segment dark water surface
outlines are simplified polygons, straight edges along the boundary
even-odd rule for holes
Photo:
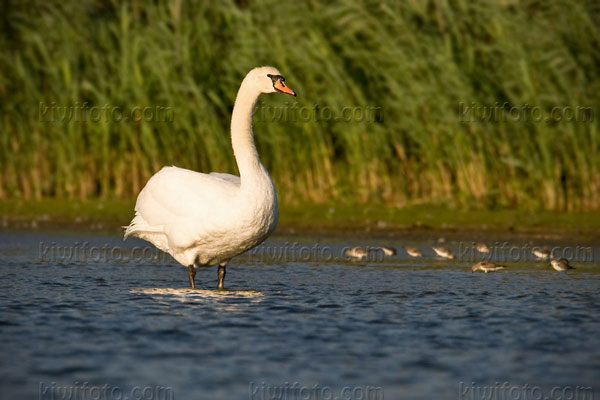
[[[500,387],[518,387],[519,398],[538,398],[538,388],[545,398],[598,398],[600,391],[600,265],[593,262],[574,263],[578,270],[564,274],[547,269],[546,263],[527,260],[511,263],[507,270],[489,274],[469,272],[472,260],[447,261],[434,258],[429,248],[424,260],[409,260],[404,251],[391,258],[352,262],[334,259],[344,246],[359,244],[360,240],[308,239],[292,245],[290,239],[272,238],[260,252],[238,258],[228,268],[226,285],[231,291],[187,290],[187,270],[148,251],[142,260],[130,261],[134,246],[147,247],[143,241],[68,233],[0,233],[0,349],[2,356],[0,373],[1,399],[76,398],[135,398],[220,399],[322,398],[449,399],[500,398]],[[210,290],[216,286],[216,268],[198,270],[197,286]],[[496,387],[496,397],[485,397],[479,390]],[[268,253],[268,246],[286,248],[286,253]],[[75,257],[64,252],[73,247],[80,249]],[[456,251],[458,243],[450,241],[445,244]],[[425,249],[430,242],[413,242]]]

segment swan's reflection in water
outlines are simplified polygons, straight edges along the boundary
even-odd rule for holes
[[[211,289],[170,288],[138,288],[129,290],[131,293],[149,295],[161,302],[172,300],[182,302],[195,302],[202,303],[211,300],[211,304],[216,306],[225,310],[234,310],[239,306],[235,303],[230,301],[237,299],[243,300],[244,304],[261,302],[264,297],[263,292],[252,289],[241,289],[237,290],[227,289],[223,290]],[[219,304],[221,300],[227,301]]]

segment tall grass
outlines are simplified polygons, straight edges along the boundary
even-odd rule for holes
[[[454,0],[286,2],[272,0],[152,2],[105,0],[38,1],[2,3],[0,46],[0,198],[133,197],[158,168],[173,164],[201,171],[237,172],[228,136],[231,109],[240,81],[248,70],[257,65],[276,65],[299,96],[295,99],[275,95],[261,98],[254,129],[260,155],[275,180],[282,202],[375,201],[400,206],[410,203],[437,203],[476,208],[512,207],[590,210],[600,209],[600,106],[600,12],[594,1],[550,0]],[[494,106],[497,110],[528,105],[539,107],[545,118],[553,107],[587,107],[587,121],[481,120],[481,113],[461,114],[460,106]],[[173,118],[138,118],[129,121],[93,120],[89,115],[79,122],[60,120],[57,109],[79,105],[121,107],[125,115],[135,107],[168,107]],[[343,109],[379,107],[364,119],[339,120]]]

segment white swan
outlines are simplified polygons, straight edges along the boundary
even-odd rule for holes
[[[150,242],[188,268],[190,287],[195,288],[195,267],[218,265],[218,288],[223,290],[226,265],[231,258],[248,250],[264,241],[275,229],[278,219],[277,195],[271,178],[259,158],[254,142],[252,127],[252,115],[257,100],[261,93],[281,92],[296,96],[295,92],[287,87],[284,79],[276,68],[266,66],[252,69],[244,79],[237,94],[231,121],[231,141],[240,176],[221,173],[206,174],[176,167],[164,167],[150,179],[138,196],[135,208],[135,216],[129,226],[125,227],[124,237],[136,236]]]

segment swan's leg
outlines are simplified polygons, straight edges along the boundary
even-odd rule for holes
[[[218,289],[224,289],[224,281],[226,274],[226,266],[227,262],[222,262],[224,263],[219,264],[218,271]]]
[[[188,265],[188,275],[191,289],[195,289],[195,279],[196,271],[194,265],[190,265],[189,267]]]

